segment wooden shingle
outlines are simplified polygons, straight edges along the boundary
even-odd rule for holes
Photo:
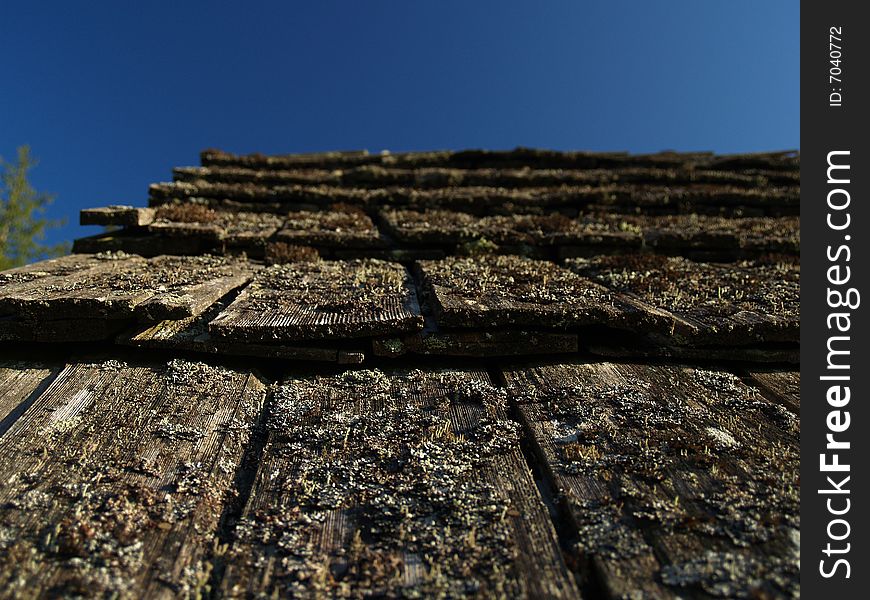
[[[645,324],[663,326],[663,317],[650,311],[646,307],[611,292],[601,285],[549,262],[533,260],[514,256],[451,257],[441,261],[418,261],[417,267],[438,325],[443,327],[486,328],[505,326],[531,326],[564,330],[593,325],[634,328]]]
[[[271,343],[285,341],[366,337],[391,334],[422,329],[423,324],[413,283],[406,269],[402,265],[371,259],[364,260],[299,262],[272,266],[258,273],[252,283],[219,315],[209,325],[209,333],[215,337],[242,341]]]
[[[560,490],[564,509],[576,530],[578,559],[587,561],[598,575],[607,597],[799,597],[799,420],[730,373],[689,367],[599,363],[575,363],[514,368],[504,374],[524,425],[531,434],[536,455],[543,460],[554,488]]]
[[[0,313],[17,315],[26,320],[46,321],[80,319],[127,319],[135,317],[148,320],[189,317],[198,314],[230,290],[245,284],[254,270],[251,265],[231,259],[203,256],[184,257],[164,256],[148,259],[135,255],[111,254],[90,256],[76,255],[35,264],[22,271],[4,274],[4,282],[0,284]]]
[[[748,345],[763,342],[799,342],[799,266],[791,263],[756,264],[752,263],[728,264],[699,263],[680,258],[671,258],[653,255],[603,257],[587,260],[579,259],[570,263],[573,270],[604,285],[614,292],[631,296],[674,315],[674,330],[669,343],[681,343],[695,345]]]
[[[168,597],[182,594],[197,596],[206,590],[220,539],[218,528],[229,498],[235,493],[237,470],[265,395],[264,386],[253,374],[178,360],[160,365],[131,365],[109,360],[68,365],[5,434],[0,449],[0,521],[4,543],[0,549],[0,589],[12,596]]]
[[[230,546],[221,593],[228,596],[379,597],[445,597],[578,598],[572,575],[563,562],[555,531],[521,452],[517,425],[507,417],[503,397],[482,371],[415,371],[408,372],[352,371],[332,377],[294,378],[273,389],[268,418],[268,437],[250,497]]]

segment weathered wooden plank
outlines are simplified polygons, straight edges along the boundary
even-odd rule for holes
[[[471,258],[448,258],[442,261],[418,261],[417,268],[440,327],[484,328],[508,326],[546,327],[569,329],[592,325],[635,328],[645,325],[663,327],[670,322],[667,316],[655,314],[644,306],[622,298],[596,283],[551,263],[514,256],[482,256]]]
[[[1,360],[0,365],[0,437],[3,435],[41,392],[58,370],[56,366],[46,363],[21,361]]]
[[[82,254],[74,254],[42,261],[0,272],[0,298],[5,297],[38,285],[50,285],[60,279],[76,275],[89,270],[103,263],[106,259],[111,257]],[[0,301],[0,314],[8,314],[13,310]]]
[[[218,315],[227,306],[222,302],[217,302],[208,309],[196,317],[174,320],[166,320],[145,327],[130,334],[124,334],[118,338],[119,343],[154,349],[201,352],[222,355],[259,357],[306,361],[329,362],[343,364],[361,364],[364,360],[364,353],[358,350],[337,347],[315,346],[291,346],[284,344],[262,344],[242,342],[212,337],[208,331],[208,323]]]
[[[136,317],[153,320],[188,317],[197,314],[229,291],[245,283],[251,276],[253,267],[247,263],[231,259],[206,256],[181,257],[162,256],[151,259],[125,254],[95,255],[87,269],[68,271],[46,277],[32,277],[34,270],[0,289],[0,313],[18,314],[25,320],[45,321],[98,318],[119,319]]]
[[[504,373],[510,397],[517,402],[521,417],[578,533],[578,553],[592,564],[610,597],[797,597],[799,593],[799,421],[779,404],[772,403],[730,373],[680,366],[598,363],[572,363],[510,369]]]
[[[231,246],[246,246],[263,244],[276,233],[283,224],[284,218],[278,215],[266,212],[217,210],[203,203],[191,201],[190,202],[163,204],[156,209],[156,220],[148,227],[151,231],[169,237],[199,237],[209,241],[220,241]]]
[[[591,207],[598,211],[607,212],[658,214],[692,213],[723,214],[731,216],[745,216],[750,210],[762,215],[799,214],[799,186],[773,187],[739,187],[731,185],[691,185],[667,186],[633,183],[612,186],[599,202]]]
[[[799,415],[800,411],[800,371],[750,369],[749,374],[752,383],[756,384],[768,397],[779,402]]]
[[[740,253],[798,253],[800,244],[799,217],[727,218],[705,215],[672,215],[674,216],[626,217],[627,221],[643,229],[646,243],[654,248],[662,250],[677,249],[720,249],[729,250],[739,257]]]
[[[482,214],[546,213],[555,209],[567,209],[576,214],[579,209],[595,208],[601,212],[690,213],[702,212],[730,214],[736,216],[749,206],[759,214],[796,214],[799,207],[799,188],[751,188],[708,186],[687,186],[679,188],[644,185],[617,185],[609,181],[609,171],[601,175],[602,181],[540,187],[542,181],[531,182],[525,187],[516,187],[509,182],[501,182],[505,187],[466,184],[463,188],[446,182],[447,187],[405,187],[384,183],[382,187],[342,187],[338,184],[291,184],[266,186],[253,183],[183,182],[153,184],[148,191],[153,204],[194,199],[230,200],[241,203],[283,203],[288,205],[307,204],[322,208],[336,202],[372,207],[388,205],[424,210],[436,208]]]
[[[572,219],[560,214],[536,215],[521,214],[488,216],[482,218],[466,213],[436,210],[423,211],[399,210],[386,210],[381,212],[381,217],[390,233],[400,242],[408,244],[456,244],[474,240],[485,239],[495,244],[552,246],[565,244],[614,245],[639,248],[643,240],[638,232],[620,228],[619,224],[591,218]]]
[[[375,260],[356,260],[352,261],[326,261],[290,263],[272,266],[258,273],[251,284],[219,315],[208,325],[211,336],[239,341],[272,343],[285,341],[363,337],[392,334],[422,329],[423,324],[413,284],[405,268],[398,264]]]
[[[521,452],[516,425],[507,418],[501,395],[484,372],[442,371],[387,373],[376,371],[350,371],[338,376],[291,380],[274,390],[271,400],[268,438],[252,491],[230,547],[221,593],[227,596],[360,597],[447,597],[576,598],[579,594],[561,556],[554,529]]]
[[[259,267],[245,261],[208,256],[196,257],[178,257],[166,256],[152,259],[144,279],[156,291],[151,297],[135,307],[136,314],[141,320],[156,321],[167,319],[182,319],[200,314],[227,293],[242,286],[252,279]]]
[[[749,169],[795,172],[799,165],[799,156],[782,154],[718,156],[705,153],[680,153],[666,152],[649,154],[569,152],[535,149],[517,149],[510,151],[471,150],[455,152],[425,152],[369,154],[361,152],[308,154],[267,156],[259,154],[247,155],[234,155],[219,151],[208,151],[201,154],[203,168],[192,167],[176,170],[176,177],[203,177],[215,170],[224,171],[252,170],[263,173],[262,177],[267,179],[273,173],[287,170],[318,169],[327,171],[348,170],[365,166],[396,169],[437,167],[460,169],[556,169],[560,170],[629,169],[681,170],[690,175],[707,170],[728,173]]]
[[[196,597],[207,588],[215,552],[220,552],[218,525],[235,488],[236,472],[265,395],[264,385],[250,373],[176,360],[166,365],[129,365],[112,361],[70,364],[8,430],[0,447],[0,507],[3,542],[0,546],[0,587],[12,596],[88,596],[134,598]]]
[[[681,258],[673,258],[651,255],[601,257],[594,259],[578,259],[567,263],[575,272],[598,281],[613,291],[629,295],[659,309],[673,314],[680,324],[664,342],[694,345],[750,345],[762,342],[784,342],[797,343],[799,339],[799,265],[789,263],[761,264],[742,263],[735,265],[697,263]]]
[[[135,254],[145,257],[153,257],[161,255],[195,255],[216,250],[216,242],[204,238],[192,237],[165,236],[148,233],[141,234],[134,231],[122,230],[117,232],[104,233],[77,239],[73,242],[72,250],[76,253],[89,254],[120,252]]]
[[[348,205],[337,205],[326,211],[301,211],[289,213],[283,226],[277,234],[276,239],[290,244],[322,247],[365,248],[379,248],[385,245],[377,229],[369,216],[359,208]]]
[[[149,225],[155,218],[155,208],[134,207],[129,205],[111,205],[103,207],[84,209],[80,211],[80,225],[93,225],[139,227]]]

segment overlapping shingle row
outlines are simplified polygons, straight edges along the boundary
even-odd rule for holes
[[[748,359],[793,360],[798,340],[798,274],[799,225],[797,216],[751,216],[762,214],[793,214],[798,196],[796,158],[788,153],[726,157],[666,153],[644,156],[518,150],[507,152],[377,154],[353,153],[276,157],[238,156],[212,151],[203,152],[203,167],[175,169],[175,183],[152,185],[150,207],[112,206],[82,211],[82,222],[123,228],[76,242],[74,262],[100,261],[101,269],[84,270],[48,295],[42,294],[51,281],[33,283],[22,291],[11,282],[0,287],[3,337],[15,339],[77,339],[76,327],[57,325],[95,318],[84,306],[122,307],[111,327],[82,328],[81,339],[111,338],[133,345],[183,348],[222,353],[359,362],[367,353],[390,358],[407,354],[491,356],[595,351],[610,355],[691,356],[708,349],[726,358],[744,353]],[[172,285],[211,291],[196,301],[196,309],[160,318],[160,298],[192,295],[185,290],[158,292],[166,268],[174,270]],[[139,285],[118,303],[124,273],[106,265],[124,265]],[[41,317],[20,298],[27,291],[44,299]],[[232,276],[199,267],[201,261],[222,265]]]

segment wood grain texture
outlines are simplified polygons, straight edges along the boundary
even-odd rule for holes
[[[72,249],[73,253],[92,254],[114,252],[124,252],[145,257],[154,257],[162,255],[196,255],[213,251],[216,247],[216,242],[197,237],[174,237],[158,235],[146,231],[142,232],[128,229],[124,229],[120,231],[104,233],[76,239],[73,243]]]
[[[5,360],[0,360],[0,436],[2,436],[35,399],[59,369],[56,365],[21,361]]]
[[[506,417],[503,398],[484,372],[448,371],[404,372],[350,371],[338,376],[289,380],[271,392],[268,438],[249,502],[236,530],[221,591],[225,596],[362,597],[449,597],[576,598],[579,592],[562,560],[555,533],[521,452],[516,425]]]
[[[800,411],[800,371],[751,369],[748,372],[752,383],[756,385],[770,398],[781,403],[799,415]]]
[[[209,325],[209,333],[217,338],[240,341],[273,343],[287,341],[365,337],[419,330],[424,326],[414,287],[407,270],[402,265],[371,259],[364,260],[299,262],[272,266],[258,273],[252,283],[223,311]]]
[[[154,208],[136,207],[125,205],[113,205],[104,207],[84,209],[80,211],[80,225],[89,225],[140,227],[148,225],[154,220],[155,212]]]
[[[684,259],[649,255],[626,255],[569,261],[569,268],[600,283],[615,292],[630,296],[673,316],[674,330],[660,339],[665,345],[678,344],[701,346],[737,346],[771,342],[799,343],[800,265],[788,262],[723,264],[699,263]]]
[[[599,325],[621,328],[656,327],[662,329],[670,325],[670,319],[651,310],[646,306],[611,292],[601,285],[551,263],[514,256],[497,256],[488,255],[471,258],[448,258],[442,261],[418,261],[416,268],[439,327],[482,328],[509,326],[521,326],[569,330],[591,325]]]
[[[121,253],[89,256],[73,255],[64,260],[45,261],[46,271],[39,270],[44,263],[31,264],[30,270],[7,274],[8,283],[0,287],[0,313],[15,314],[26,320],[45,321],[79,319],[128,319],[136,317],[147,321],[194,316],[231,290],[245,283],[255,268],[237,260],[205,256],[178,257],[162,256],[151,259]]]
[[[289,213],[282,227],[276,236],[277,240],[292,244],[314,246],[320,248],[379,248],[385,245],[377,229],[369,216],[361,210],[348,205],[335,207],[327,211],[297,211]]]
[[[493,167],[510,168],[531,167],[561,169],[582,169],[627,167],[709,169],[719,171],[737,171],[755,169],[767,169],[774,173],[798,171],[800,161],[799,152],[792,151],[723,155],[716,155],[710,152],[678,153],[669,151],[647,154],[631,154],[624,152],[557,151],[544,149],[518,148],[511,150],[493,150],[473,149],[456,151],[392,152],[372,153],[365,151],[336,151],[317,153],[274,155],[253,154],[243,155],[229,153],[213,148],[202,152],[200,158],[204,167],[226,167],[255,169],[264,171],[300,168],[338,169],[350,166],[373,165],[408,167],[431,166],[448,166],[456,168],[470,168]]]
[[[0,449],[0,508],[2,527],[0,547],[0,588],[4,597],[93,596],[132,598],[195,597],[206,589],[217,544],[219,521],[234,491],[236,471],[266,393],[262,383],[249,373],[176,360],[164,365],[130,365],[111,360],[95,363],[70,363],[5,434]]]
[[[130,334],[123,334],[118,337],[118,342],[138,347],[174,351],[189,351],[232,356],[241,356],[349,364],[358,364],[364,361],[365,354],[357,350],[345,349],[337,346],[309,345],[263,344],[248,342],[240,342],[211,336],[208,331],[208,323],[227,307],[223,301],[218,301],[200,315],[184,319],[162,321],[137,330]]]
[[[504,373],[511,399],[517,403],[521,418],[577,532],[577,553],[592,565],[609,597],[797,597],[799,593],[799,421],[790,411],[768,400],[731,373],[680,366],[601,363],[572,363],[513,368]]]

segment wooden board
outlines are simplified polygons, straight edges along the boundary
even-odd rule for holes
[[[602,245],[619,245],[639,248],[643,240],[639,233],[618,228],[620,224],[590,219],[572,219],[560,214],[534,215],[527,214],[479,217],[466,213],[451,211],[438,211],[387,210],[381,212],[381,217],[389,232],[401,243],[420,245],[455,244],[483,239],[499,245],[527,245],[546,246],[587,244],[595,246]]]
[[[69,364],[6,433],[0,448],[0,508],[3,543],[0,547],[0,588],[11,596],[85,596],[145,598],[197,597],[207,589],[216,552],[220,551],[219,523],[236,488],[237,471],[265,395],[264,385],[250,373],[176,360],[164,365],[129,365],[112,361]]]
[[[690,214],[669,216],[627,217],[629,223],[635,224],[643,230],[646,244],[658,250],[682,249],[727,250],[736,258],[761,253],[781,253],[798,254],[800,245],[799,217],[728,218],[705,215]]]
[[[516,424],[507,418],[502,397],[483,372],[439,371],[388,373],[377,371],[350,371],[334,377],[291,380],[275,389],[270,401],[269,434],[251,495],[230,548],[221,593],[226,596],[373,597],[449,597],[578,598],[572,576],[563,562],[555,532],[520,449]]]
[[[685,598],[730,597],[798,597],[799,589],[799,419],[778,404],[769,401],[730,373],[686,367],[603,363],[571,363],[509,369],[504,374],[512,400],[517,402],[521,418],[576,530],[578,552],[599,577],[605,597]]]
[[[195,255],[215,251],[217,247],[216,242],[199,237],[167,236],[125,229],[120,231],[99,234],[77,239],[73,242],[72,251],[76,253],[87,254],[122,252],[139,255],[145,257],[153,257],[161,255]]]
[[[751,345],[763,342],[799,342],[799,326],[800,276],[799,265],[789,263],[759,264],[742,263],[735,265],[697,263],[681,258],[673,258],[651,255],[601,257],[587,260],[568,261],[568,266],[581,275],[589,277],[613,290],[636,298],[674,316],[674,332],[663,340],[666,345],[675,344],[729,346]]]
[[[0,315],[14,313],[13,309],[2,304],[2,298],[13,295],[39,285],[50,285],[68,277],[74,277],[103,263],[108,257],[83,254],[73,254],[57,258],[45,260],[0,272]]]
[[[1,438],[17,419],[42,392],[59,369],[54,365],[46,363],[38,363],[27,361],[16,361],[7,359],[0,361],[0,436]]]
[[[277,182],[316,176],[331,180],[354,180],[363,178],[360,172],[366,173],[366,181],[376,177],[390,181],[421,179],[420,173],[446,171],[448,176],[458,172],[451,180],[464,176],[482,177],[488,175],[492,179],[512,175],[517,178],[536,178],[540,172],[551,172],[559,181],[603,169],[619,174],[623,180],[638,181],[684,182],[689,181],[742,183],[746,185],[761,184],[780,173],[796,173],[799,163],[794,157],[784,161],[755,160],[753,168],[748,160],[743,168],[722,168],[726,163],[715,158],[683,153],[644,155],[558,152],[543,150],[520,152],[465,151],[452,153],[434,152],[419,152],[398,154],[315,158],[311,156],[228,157],[211,154],[202,157],[204,167],[184,167],[175,169],[172,174],[177,181],[194,181],[201,180]],[[751,179],[741,171],[758,170],[757,179]]]
[[[724,171],[734,171],[746,169],[767,169],[773,171],[797,171],[800,163],[799,152],[790,151],[724,155],[716,155],[710,152],[678,153],[669,151],[647,154],[631,154],[624,152],[607,152],[561,151],[527,148],[518,148],[511,150],[499,151],[475,149],[456,151],[434,151],[397,153],[385,152],[375,154],[364,151],[352,151],[275,155],[252,154],[241,155],[210,149],[201,153],[202,164],[207,167],[251,168],[265,171],[292,168],[311,168],[334,169],[368,164],[408,167],[447,165],[458,168],[503,167],[532,167],[562,169],[581,169],[626,167],[710,169]]]
[[[269,343],[299,340],[349,338],[391,334],[422,329],[423,324],[413,284],[405,268],[398,264],[375,260],[327,261],[289,263],[272,266],[258,273],[252,283],[219,315],[209,325],[209,333],[214,337],[239,341]]]
[[[148,229],[162,236],[201,238],[206,241],[219,242],[234,246],[262,245],[275,234],[285,221],[282,216],[266,212],[217,210],[201,202],[190,202],[172,203],[159,206],[155,211],[155,219]]]
[[[637,213],[659,214],[700,213],[733,216],[796,215],[799,210],[799,187],[781,187],[685,186],[678,188],[639,184],[630,186],[614,184],[612,171],[575,178],[574,183],[558,183],[559,178],[550,182],[540,179],[517,181],[480,180],[477,184],[464,179],[461,186],[447,178],[436,185],[432,182],[424,186],[394,182],[305,183],[265,185],[257,183],[231,183],[204,181],[153,184],[148,190],[152,205],[193,199],[217,202],[231,201],[242,204],[274,204],[300,208],[305,205],[322,210],[337,201],[373,209],[390,206],[422,210],[437,209],[459,211],[480,215],[508,215],[525,213],[548,214],[555,210],[566,211],[575,217],[581,209],[609,213]]]
[[[592,208],[602,212],[657,214],[688,214],[699,213],[739,217],[753,215],[760,216],[799,215],[800,189],[797,185],[767,187],[760,185],[747,187],[731,185],[651,185],[640,182],[612,186],[608,193]]]
[[[797,414],[800,414],[800,371],[749,369],[750,383],[757,385],[764,394],[773,400],[779,402]]]
[[[361,364],[365,357],[364,353],[358,350],[346,348],[311,345],[307,346],[291,346],[284,344],[263,344],[242,342],[212,337],[208,331],[208,323],[227,307],[223,301],[219,301],[198,316],[184,319],[162,321],[119,336],[117,342],[138,347],[173,351],[188,351],[231,356],[241,356],[349,364]]]
[[[370,217],[360,209],[350,206],[338,206],[326,211],[301,211],[289,213],[282,227],[277,234],[276,239],[290,244],[322,247],[365,248],[376,248],[383,247],[384,243]]]
[[[149,225],[154,219],[156,209],[135,207],[127,205],[113,205],[104,207],[84,209],[80,211],[80,225],[93,225],[139,227]]]
[[[229,291],[242,285],[250,279],[254,268],[247,263],[231,259],[206,256],[181,257],[165,256],[147,259],[134,255],[114,254],[97,256],[88,260],[89,268],[16,282],[0,288],[0,313],[15,314],[27,320],[42,321],[97,318],[104,319],[121,319],[137,317],[143,320],[160,320],[170,318],[184,318],[198,314]]]
[[[487,256],[467,258],[448,258],[442,261],[418,261],[417,270],[439,326],[477,329],[506,326],[522,326],[569,329],[592,325],[632,328],[646,326],[664,328],[666,320],[640,304],[622,298],[596,283],[551,263],[514,256]]]

